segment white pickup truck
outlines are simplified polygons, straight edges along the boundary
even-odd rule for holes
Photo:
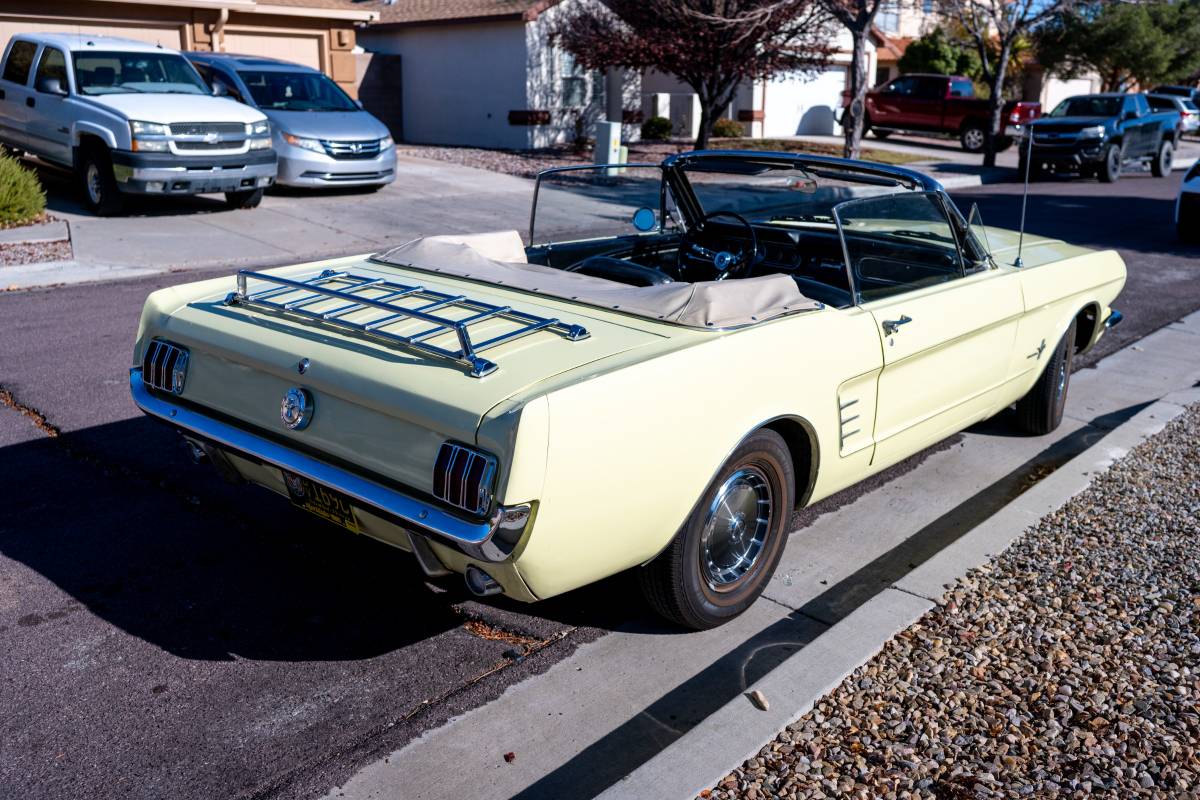
[[[165,195],[223,193],[230,207],[254,208],[276,176],[277,159],[271,146],[270,123],[260,111],[224,97],[215,97],[190,62],[177,51],[132,40],[77,34],[18,34],[8,41],[0,74],[0,145],[73,170],[80,182],[86,203],[100,216],[120,213],[126,193]]]

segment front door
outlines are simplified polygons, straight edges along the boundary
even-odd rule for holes
[[[65,92],[70,90],[66,58],[61,50],[47,46],[42,48],[34,78],[31,96],[33,103],[28,109],[27,125],[30,149],[48,159],[64,165],[72,165],[71,129],[72,110],[67,103],[67,95],[44,91],[46,81],[58,80],[58,85]]]
[[[939,194],[913,192],[849,201],[835,210],[854,278],[859,305],[873,316],[879,334],[884,366],[879,381],[875,420],[876,464],[881,468],[896,462],[991,414],[1005,378],[1024,301],[1015,270],[965,260],[960,245],[967,233],[958,219],[947,214],[946,200]]]

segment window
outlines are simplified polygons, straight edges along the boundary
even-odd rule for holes
[[[891,33],[897,33],[899,30],[899,10],[900,8],[898,0],[886,0],[880,7],[876,17],[875,24],[880,30]]]
[[[910,77],[901,77],[889,84],[885,89],[885,92],[908,96],[916,93],[917,85],[917,79]]]
[[[925,14],[932,14],[934,11],[934,0],[922,0],[922,12]]]
[[[146,52],[112,52],[89,51],[74,53],[77,90],[81,95],[94,95],[124,93],[209,94],[209,90],[191,64],[181,56],[168,53]]]
[[[834,209],[860,302],[881,299],[960,278],[965,275],[957,239],[940,197],[936,193],[912,192],[846,201]]]
[[[1166,97],[1154,96],[1148,96],[1147,99],[1151,108],[1157,110],[1176,110],[1174,100]]]
[[[12,44],[4,69],[2,79],[22,85],[27,83],[32,67],[33,61],[37,48],[36,43],[25,41],[17,41]]]
[[[879,66],[876,71],[875,80],[875,85],[878,86],[887,82],[890,75],[890,67],[883,66]]]
[[[974,85],[970,80],[960,80],[952,80],[950,86],[951,96],[968,98],[975,96]]]
[[[358,106],[340,87],[324,74],[313,72],[285,71],[238,71],[239,75],[255,102],[260,108],[287,111],[332,111],[351,112],[359,110]],[[215,70],[216,77],[222,77],[220,70]],[[228,82],[231,89],[234,83],[230,78]]]
[[[944,98],[946,93],[946,79],[938,77],[926,77],[917,79],[917,86],[915,94],[917,98],[929,100],[940,100]]]
[[[560,53],[560,70],[562,86],[561,94],[563,107],[576,108],[586,105],[587,99],[587,80],[586,73],[577,63],[573,55],[565,50]]]
[[[57,79],[64,92],[68,89],[68,82],[65,55],[57,48],[45,47],[42,53],[35,76],[35,88],[45,79]]]

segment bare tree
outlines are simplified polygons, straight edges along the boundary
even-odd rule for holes
[[[864,134],[865,105],[866,93],[870,87],[868,83],[866,45],[883,0],[820,0],[830,14],[848,30],[853,42],[850,68],[849,103],[841,120],[844,136],[844,157],[856,158],[860,155],[861,141]]]
[[[618,67],[637,69],[655,68],[686,83],[699,97],[701,112],[697,149],[706,147],[715,122],[732,101],[740,85],[747,80],[766,79],[784,72],[815,70],[825,65],[832,50],[828,41],[828,18],[819,0],[604,0],[579,3],[565,14],[554,28],[553,37],[587,69]]]
[[[943,13],[957,22],[968,41],[975,47],[980,59],[982,77],[990,88],[989,111],[989,124],[985,133],[984,166],[995,166],[997,137],[1000,132],[1004,81],[1009,68],[1014,46],[1022,37],[1031,33],[1048,20],[1074,6],[1075,0],[941,0]]]

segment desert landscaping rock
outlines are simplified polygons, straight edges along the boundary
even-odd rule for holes
[[[950,587],[937,608],[899,636],[757,754],[702,795],[709,798],[794,798],[1171,797],[1200,797],[1200,556],[1200,406],[1193,406],[1158,435],[1137,448],[1056,513],[1049,515],[999,558]]]

